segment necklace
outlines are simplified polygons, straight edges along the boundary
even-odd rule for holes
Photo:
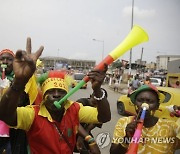
[[[63,136],[66,129],[66,127],[65,120],[63,120],[63,116],[61,120],[61,121],[57,123],[58,122],[54,122],[53,124],[58,133],[60,138],[58,139],[61,140],[62,140],[62,136]],[[63,128],[62,132],[60,128],[61,124]],[[61,123],[62,122],[64,121],[64,125],[63,126]]]
[[[62,132],[56,123],[53,123],[54,126],[58,133],[60,138],[59,139],[60,141],[63,137],[65,129],[65,126]]]
[[[73,150],[72,146],[66,137],[57,125],[56,123],[53,123],[60,137],[60,139],[64,139],[64,140],[68,146],[71,151],[72,152],[73,152],[72,148]],[[65,130],[65,129],[64,128],[64,130]]]

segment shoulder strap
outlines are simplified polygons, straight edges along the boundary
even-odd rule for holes
[[[73,149],[67,138],[66,138],[60,129],[57,125],[58,124],[54,123],[53,124],[57,131],[60,137],[62,137],[67,144],[73,154]]]
[[[38,105],[33,105],[34,111],[35,111],[35,115],[37,115],[40,109],[40,106]]]

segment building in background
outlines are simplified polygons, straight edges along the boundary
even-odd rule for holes
[[[155,69],[156,71],[156,63],[154,62],[149,62],[151,63],[147,63],[146,66],[146,70],[152,71],[152,73]]]
[[[134,62],[137,64],[141,66],[141,65],[144,66],[146,65],[146,61],[142,61],[141,59],[138,59]]]
[[[179,81],[180,83],[180,59],[178,60],[176,60],[168,62],[167,71],[166,82],[166,86],[171,87],[176,87],[176,82]]]
[[[96,63],[96,61],[92,60],[87,60],[73,59],[69,59],[61,57],[41,57],[40,59],[43,63],[44,65],[44,69],[46,70],[55,69],[68,68],[66,69],[70,68],[71,69],[83,71],[86,70],[88,71],[90,69],[94,68],[94,67]]]
[[[176,60],[175,60],[168,62],[167,69],[167,73],[180,73],[180,59]]]
[[[168,62],[180,59],[180,55],[160,55],[156,57],[157,69],[158,70],[167,70],[167,68]]]

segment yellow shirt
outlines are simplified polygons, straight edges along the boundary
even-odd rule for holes
[[[138,150],[138,154],[173,154],[175,150],[175,147],[177,143],[177,138],[180,139],[180,122],[179,118],[177,122],[176,122],[166,119],[159,119],[155,126],[148,128],[143,127],[142,133],[139,142]],[[120,144],[124,147],[127,147],[128,149],[128,145],[124,143],[124,138],[126,134],[125,131],[127,124],[133,121],[133,116],[129,117],[120,118],[117,123],[115,127],[112,143],[117,144],[121,143]],[[128,140],[131,141],[128,143],[131,143],[132,140]]]
[[[35,112],[32,105],[28,105],[30,106],[22,107],[18,107],[17,110],[17,126],[13,128],[15,128],[22,129],[28,131],[30,128],[33,122],[35,116]],[[79,121],[83,123],[98,123],[97,114],[98,116],[97,108],[95,108],[88,106],[83,106],[83,105],[79,103],[80,104],[79,117]],[[44,104],[42,103],[39,110],[38,115],[48,118],[48,119],[51,123],[53,120],[46,108]],[[65,105],[65,111],[71,106],[73,102],[71,101],[67,101]]]

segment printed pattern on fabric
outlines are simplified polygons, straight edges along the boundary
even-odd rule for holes
[[[170,120],[164,119],[159,119],[155,126],[148,128],[143,127],[143,128],[140,140],[138,140],[139,145],[138,148],[138,154],[163,154],[173,154],[175,150],[176,140],[180,133],[180,126],[178,126],[176,122]],[[125,144],[123,144],[123,141],[125,134],[126,136],[125,129],[128,123],[130,123],[133,119],[132,115],[131,117],[128,117],[120,118],[115,127],[115,129],[112,143],[117,144],[121,143],[120,144],[125,147]],[[130,144],[132,140],[129,140]]]

